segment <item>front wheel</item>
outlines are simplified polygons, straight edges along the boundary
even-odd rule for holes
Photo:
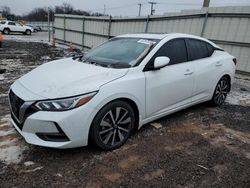
[[[9,29],[4,29],[3,32],[5,35],[9,35],[10,31]]]
[[[224,103],[228,93],[230,89],[230,82],[228,78],[226,77],[222,77],[217,84],[214,92],[212,100],[211,99],[211,104],[215,106],[219,106],[223,104]]]
[[[96,146],[104,150],[112,150],[117,148],[123,145],[127,140],[131,134],[135,124],[135,116],[134,111],[131,106],[127,103],[123,101],[115,101],[108,104],[101,109],[97,114],[93,121],[90,132],[91,140]]]

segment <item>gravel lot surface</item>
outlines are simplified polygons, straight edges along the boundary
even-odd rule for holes
[[[232,90],[226,102],[223,106],[215,108],[210,107],[206,104],[201,104],[170,115],[145,126],[133,135],[124,146],[114,151],[108,152],[99,151],[90,146],[81,148],[62,150],[52,149],[29,145],[16,132],[9,122],[9,113],[7,97],[8,88],[17,78],[33,69],[39,65],[66,55],[66,51],[59,48],[53,48],[46,43],[26,42],[22,39],[10,38],[4,42],[3,47],[0,51],[0,69],[4,69],[0,75],[0,177],[1,187],[91,187],[198,187],[250,187],[250,77],[237,75]]]

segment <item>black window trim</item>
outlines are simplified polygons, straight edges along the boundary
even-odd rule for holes
[[[214,53],[214,51],[218,50],[219,51],[223,51],[225,50],[216,47],[208,42],[204,40],[199,39],[190,37],[191,38],[186,37],[185,39],[188,51],[188,61],[194,61],[204,59],[211,57]],[[213,53],[209,56],[203,58],[192,60],[190,58],[191,56],[189,44],[188,40],[195,40],[203,42],[207,44],[206,47],[208,51],[208,49],[207,45],[208,45],[212,46],[213,50]]]
[[[187,54],[187,61],[185,62],[178,63],[174,64],[170,64],[166,66],[178,65],[177,64],[185,63],[189,62],[189,58],[188,47],[186,40],[186,38],[184,37],[180,37],[178,38],[174,38],[169,40],[162,45],[155,53],[151,58],[147,64],[145,66],[143,70],[143,72],[155,70],[159,70],[160,69],[156,69],[152,67],[152,63],[153,64],[156,57],[155,56],[155,55],[163,46],[169,42],[176,40],[182,40],[180,39],[184,40],[186,52]]]

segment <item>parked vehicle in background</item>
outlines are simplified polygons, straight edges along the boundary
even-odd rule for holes
[[[18,23],[13,21],[3,20],[4,21],[0,21],[0,31],[4,32],[2,33],[7,35],[10,34],[11,32],[22,33],[27,35],[31,35],[32,32],[34,32],[33,28],[32,28],[28,26],[22,25]]]
[[[33,29],[35,33],[43,30],[40,28],[42,27],[38,26],[29,24],[25,25],[28,26],[32,28],[33,28]]]
[[[9,93],[9,102],[11,110],[12,123],[17,130],[25,139],[29,143],[42,146],[58,148],[69,148],[87,145],[89,141],[105,151],[117,148],[124,144],[134,130],[140,129],[143,125],[162,117],[193,105],[207,101],[216,106],[223,104],[231,87],[234,78],[236,63],[236,58],[209,40],[192,35],[173,33],[171,34],[129,34],[116,37],[95,48],[85,55],[59,60],[42,65],[17,80],[11,87]]]

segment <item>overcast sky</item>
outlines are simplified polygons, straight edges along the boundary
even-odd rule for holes
[[[106,13],[115,16],[136,16],[138,13],[138,3],[142,3],[142,15],[148,15],[150,11],[150,6],[147,1],[152,1],[157,2],[155,6],[156,14],[161,14],[165,12],[174,12],[179,11],[185,9],[200,9],[204,0],[151,0],[145,1],[147,0],[0,0],[0,6],[10,6],[12,13],[21,15],[28,12],[34,8],[40,7],[60,5],[64,2],[69,3],[74,6],[74,8],[83,10],[88,11],[99,12],[103,13],[104,5],[105,3],[106,7]],[[250,5],[250,0],[210,0],[210,6],[225,6]]]

